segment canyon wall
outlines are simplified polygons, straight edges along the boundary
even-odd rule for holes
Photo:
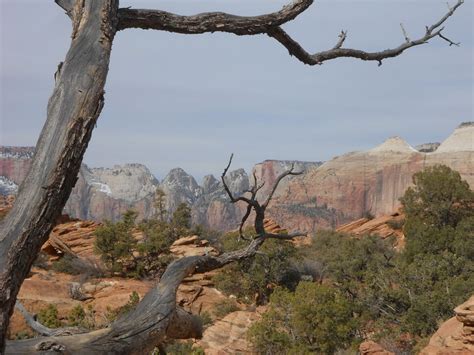
[[[283,180],[276,192],[269,209],[269,217],[290,228],[309,232],[319,228],[333,228],[349,221],[369,215],[378,216],[390,214],[399,208],[399,199],[412,182],[412,175],[428,166],[444,164],[460,172],[470,185],[474,187],[474,123],[463,123],[444,142],[423,144],[414,149],[400,137],[391,137],[380,145],[368,151],[348,153],[330,160],[325,163],[269,160],[256,164],[249,176],[242,168],[227,173],[227,183],[235,195],[243,194],[253,182],[253,173],[259,182],[265,181],[265,185],[259,193],[260,198],[267,195],[279,174],[293,166],[296,171],[305,171],[302,175],[289,177]],[[171,214],[182,201],[191,206],[193,222],[218,230],[227,230],[236,228],[243,214],[245,206],[230,203],[220,180],[212,175],[205,176],[201,185],[181,168],[172,169],[160,183],[145,166],[140,164],[127,164],[106,168],[90,168],[83,164],[78,181],[65,207],[65,212],[76,218],[98,220],[118,220],[123,212],[130,208],[137,210],[140,218],[151,218],[155,215],[154,202],[154,192],[158,186],[166,195],[166,206]],[[0,195],[14,194],[28,171],[34,151],[32,147],[0,147]]]

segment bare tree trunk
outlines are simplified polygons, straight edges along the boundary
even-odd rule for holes
[[[119,0],[55,0],[66,12],[73,22],[72,41],[64,63],[60,63],[55,77],[56,85],[48,104],[47,119],[37,144],[35,156],[29,173],[21,187],[14,206],[0,226],[0,352],[4,352],[7,329],[20,287],[64,206],[75,183],[82,159],[104,102],[104,90],[113,39],[117,29],[137,28],[161,30],[186,34],[193,34],[219,31],[242,35],[266,34],[280,43],[293,55],[305,64],[319,65],[328,60],[347,57],[377,62],[400,55],[407,49],[424,44],[436,36],[453,45],[459,45],[442,35],[443,24],[465,1],[460,0],[435,24],[426,28],[425,36],[411,41],[403,28],[405,42],[395,48],[377,52],[368,52],[343,47],[348,32],[343,31],[333,49],[309,54],[279,26],[295,18],[312,4],[314,0],[295,0],[277,12],[265,15],[250,17],[236,16],[223,13],[206,13],[193,16],[181,16],[158,10],[118,9]],[[24,341],[8,344],[12,353],[51,352],[75,353],[129,353],[160,342],[165,335],[178,338],[197,336],[200,330],[195,318],[177,309],[175,296],[177,287],[185,276],[195,271],[213,270],[231,262],[253,256],[266,238],[291,239],[300,234],[280,235],[265,232],[263,222],[265,211],[280,180],[289,175],[297,175],[291,169],[280,176],[266,201],[262,204],[255,199],[260,186],[256,180],[250,197],[233,197],[225,183],[225,174],[230,165],[231,161],[221,177],[232,202],[243,201],[249,204],[239,230],[242,237],[242,229],[252,209],[256,214],[255,228],[258,234],[246,248],[214,258],[210,256],[185,258],[170,265],[157,287],[149,293],[133,312],[108,328],[85,334]]]
[[[112,42],[117,22],[118,0],[81,0],[72,5],[72,1],[63,1],[73,22],[73,29],[71,45],[64,62],[59,65],[55,78],[56,84],[47,108],[47,120],[37,143],[35,156],[30,170],[21,187],[14,206],[0,227],[0,335],[0,352],[4,348],[7,329],[19,290],[43,244],[47,239],[55,220],[61,212],[77,179],[77,175],[94,126],[103,106],[104,94],[104,87],[107,75]]]

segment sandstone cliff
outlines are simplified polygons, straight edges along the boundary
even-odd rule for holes
[[[293,230],[312,231],[318,228],[335,227],[370,214],[376,217],[389,214],[398,209],[399,199],[412,182],[412,175],[430,165],[445,164],[460,172],[470,185],[474,187],[474,123],[463,123],[440,145],[432,143],[418,146],[419,150],[413,148],[400,137],[391,137],[382,144],[368,151],[347,153],[323,164],[307,162],[268,160],[255,165],[250,178],[242,168],[231,172],[227,176],[229,186],[235,194],[244,193],[253,182],[253,172],[265,185],[259,196],[266,195],[280,173],[295,164],[295,170],[305,170],[303,175],[285,179],[278,188],[269,209],[269,216]],[[65,208],[65,212],[80,219],[117,220],[126,209],[133,208],[139,212],[139,218],[150,218],[155,213],[153,205],[153,193],[158,186],[166,193],[168,209],[172,212],[183,201],[192,207],[192,221],[214,229],[223,230],[235,229],[243,214],[243,205],[230,204],[220,181],[211,175],[205,177],[201,185],[181,168],[172,169],[160,184],[144,165],[128,164],[111,168],[89,168],[83,165],[76,185]],[[34,148],[0,147],[0,194],[6,195],[15,191],[27,173]]]
[[[470,185],[474,187],[474,126],[471,122],[460,125],[433,153],[423,153],[414,149],[399,137],[390,138],[382,144],[368,151],[349,153],[331,160],[316,169],[311,169],[307,173],[288,182],[287,186],[281,189],[273,202],[270,214],[278,221],[285,217],[285,224],[292,229],[311,230],[318,226],[334,226],[363,217],[368,214],[376,216],[388,215],[400,207],[399,199],[412,183],[412,175],[428,166],[436,164],[445,164],[458,171]]]
[[[470,299],[454,309],[456,316],[443,323],[435,334],[431,338],[427,347],[420,352],[421,355],[445,355],[452,354],[463,355],[474,354],[474,294]]]

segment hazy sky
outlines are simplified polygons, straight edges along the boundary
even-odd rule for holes
[[[209,173],[220,174],[231,152],[236,154],[234,167],[250,168],[253,164],[266,159],[326,160],[345,152],[371,148],[393,135],[399,135],[412,144],[444,140],[461,121],[473,121],[473,0],[467,1],[446,24],[445,35],[463,43],[461,47],[450,47],[443,40],[435,39],[429,44],[409,50],[397,58],[385,61],[383,66],[350,59],[339,59],[317,67],[306,66],[288,55],[287,51],[275,41],[265,36],[240,37],[229,34],[181,35],[155,31],[129,30],[118,33],[114,42],[107,85],[105,106],[85,157],[85,163],[95,167],[132,162],[145,163],[160,179],[172,168],[179,166],[199,178]],[[63,60],[69,45],[71,27],[69,19],[52,0],[1,0],[1,80],[0,145],[34,145],[45,119],[47,101],[53,86],[53,75],[59,62]],[[284,28],[310,52],[327,49],[333,46],[341,29],[350,31],[345,46],[369,50],[379,50],[398,45],[404,40],[399,25],[402,21],[412,39],[422,34],[425,26],[438,20],[448,10],[444,0],[350,1],[320,0]],[[121,6],[156,8],[186,14],[218,10],[244,15],[252,15],[279,10],[285,1],[280,0],[196,1],[156,1],[121,1]]]

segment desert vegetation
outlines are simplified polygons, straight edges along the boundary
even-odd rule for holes
[[[270,308],[261,321],[253,325],[249,333],[250,338],[261,353],[332,353],[341,349],[355,348],[358,343],[369,336],[383,344],[386,349],[399,353],[412,352],[423,339],[436,330],[440,322],[452,316],[454,307],[470,297],[474,286],[473,232],[474,228],[474,193],[458,173],[445,166],[434,166],[413,176],[414,187],[409,188],[401,200],[406,217],[404,229],[406,237],[406,248],[400,252],[395,251],[391,241],[372,236],[357,238],[328,231],[316,234],[310,247],[298,250],[300,262],[311,261],[312,275],[320,275],[319,282],[308,283],[300,281],[294,293],[281,283],[270,297]]]
[[[162,213],[158,214],[158,218],[136,223],[137,213],[132,210],[127,211],[123,216],[122,220],[116,223],[106,221],[103,226],[99,227],[96,232],[95,248],[111,274],[138,278],[158,276],[172,260],[169,251],[171,244],[180,237],[191,234],[191,221],[190,208],[182,202],[178,207],[169,221],[165,220]],[[138,232],[143,236],[140,240],[133,235]]]
[[[264,34],[281,45],[293,56],[304,64],[315,66],[339,58],[353,58],[382,64],[385,59],[396,57],[411,48],[425,44],[434,38],[442,39],[450,45],[458,44],[443,35],[444,24],[464,2],[459,0],[441,19],[426,28],[420,38],[410,39],[402,25],[404,40],[394,48],[371,52],[345,47],[348,31],[342,31],[330,49],[310,54],[281,27],[301,14],[312,4],[313,0],[296,0],[277,12],[253,17],[235,16],[219,12],[187,16],[180,16],[158,10],[139,10],[119,7],[118,0],[91,1],[55,0],[71,20],[72,30],[70,49],[55,73],[55,85],[47,110],[47,120],[38,141],[33,162],[14,205],[0,226],[0,351],[4,352],[6,333],[20,287],[59,216],[77,180],[80,165],[98,118],[104,105],[104,91],[114,37],[117,32],[133,28],[150,29],[185,34],[224,32],[239,35],[253,35]],[[271,239],[281,241],[290,240],[302,233],[276,234],[267,232],[263,225],[266,209],[281,179],[297,173],[291,169],[281,175],[264,202],[255,199],[261,186],[255,181],[247,196],[233,196],[224,179],[231,162],[221,177],[231,203],[241,202],[246,204],[247,211],[239,230],[239,237],[250,242],[242,248],[214,256],[210,255],[186,257],[170,263],[163,272],[159,282],[138,305],[112,323],[110,327],[98,331],[61,334],[42,328],[48,339],[40,338],[7,344],[9,352],[26,353],[34,351],[57,352],[119,353],[144,352],[149,347],[161,343],[164,338],[189,338],[201,336],[202,328],[198,318],[185,312],[176,305],[176,290],[185,277],[192,273],[215,270],[231,263],[254,257],[265,242]],[[116,225],[108,224],[99,232],[97,247],[108,267],[114,272],[137,275],[162,271],[164,267],[154,264],[156,257],[178,233],[178,226],[171,224],[162,228],[142,227],[149,233],[140,247],[131,236],[135,221],[132,212]],[[453,231],[460,236],[455,240],[463,240],[464,230],[469,231],[469,212],[459,217],[452,216],[452,207],[447,216],[436,213],[429,217],[443,229],[440,238]],[[464,254],[459,256],[455,248],[447,251],[446,262],[457,266],[455,275],[462,275],[467,263],[462,263]],[[308,287],[307,291],[326,298],[338,306],[339,297],[336,292]],[[251,212],[255,213],[255,235],[249,237],[242,234],[242,228]],[[428,278],[433,285],[438,278],[447,277],[444,266],[439,266],[440,273],[434,278],[421,276],[421,282]],[[333,351],[333,345],[320,343],[316,349],[311,340],[310,349]],[[333,313],[344,320],[348,315],[347,304],[343,301],[340,312]],[[344,345],[350,340],[345,333],[341,331],[341,340]],[[51,309],[45,317],[53,321],[55,312]],[[407,257],[405,262],[408,267],[417,261]],[[415,228],[416,236],[423,232],[423,225]],[[178,220],[181,227],[185,217],[185,212]],[[464,205],[456,200],[456,208],[462,209]],[[306,292],[303,284],[296,292]],[[326,339],[313,333],[313,339]],[[457,290],[454,284],[450,290],[449,295]],[[424,328],[413,330],[423,335]],[[407,224],[411,217],[407,212]],[[434,249],[440,253],[446,250]]]

